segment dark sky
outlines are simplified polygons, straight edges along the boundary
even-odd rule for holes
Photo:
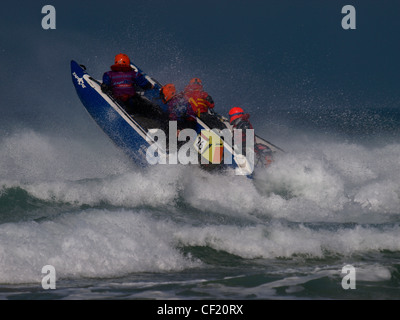
[[[74,59],[86,65],[90,73],[99,79],[111,64],[116,53],[125,52],[148,73],[164,83],[173,81],[181,89],[193,75],[201,77],[206,88],[213,96],[221,113],[226,113],[233,104],[245,106],[251,111],[278,108],[286,108],[331,106],[360,108],[366,105],[377,107],[399,107],[400,67],[400,0],[369,1],[313,0],[288,0],[240,1],[235,0],[193,1],[108,1],[17,1],[2,3],[0,57],[0,86],[2,120],[21,121],[26,125],[50,124],[48,119],[53,119],[52,126],[65,126],[65,117],[69,118],[71,126],[77,126],[87,119],[73,88],[69,72],[69,61]],[[341,26],[342,6],[352,4],[356,10],[356,30],[344,30]],[[52,4],[56,10],[56,30],[42,30],[42,6]]]

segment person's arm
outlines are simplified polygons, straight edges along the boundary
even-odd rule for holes
[[[186,118],[195,118],[196,116],[196,115],[190,103],[186,103],[186,108],[185,112],[186,114]]]
[[[207,101],[208,105],[208,107],[212,109],[213,107],[214,109],[215,104],[211,96],[209,95],[208,94],[205,100]]]
[[[145,76],[139,73],[137,73],[135,79],[136,84],[145,90],[148,90],[153,88],[153,84],[147,80]]]
[[[175,106],[171,103],[167,104],[168,106],[169,120],[172,121],[177,121],[178,118],[176,113]]]
[[[242,120],[238,122],[234,129],[235,130],[241,130],[242,154],[245,154],[246,150],[246,129],[253,129],[253,128],[250,122],[245,120]]]
[[[235,129],[241,129],[243,133],[247,129],[253,129],[250,123],[251,122],[245,121],[240,121],[236,127]]]
[[[102,92],[107,93],[109,93],[111,90],[111,78],[108,72],[107,72],[103,74],[103,81],[101,85],[101,88]]]

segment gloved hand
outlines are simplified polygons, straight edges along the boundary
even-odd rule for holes
[[[103,83],[101,85],[101,89],[103,93],[109,94],[111,90],[110,91],[110,87]]]

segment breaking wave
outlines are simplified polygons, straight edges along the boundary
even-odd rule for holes
[[[141,171],[131,165],[116,148],[98,150],[86,145],[84,141],[67,141],[30,131],[11,134],[0,141],[1,160],[0,183],[0,283],[22,283],[39,281],[41,267],[47,264],[55,265],[60,278],[103,277],[121,276],[136,272],[161,272],[204,267],[211,262],[197,248],[208,248],[214,251],[217,261],[223,252],[233,259],[266,259],[303,257],[326,258],[333,255],[348,257],[367,252],[400,251],[398,239],[400,215],[400,144],[390,144],[370,149],[360,144],[341,142],[320,143],[280,155],[269,169],[258,171],[254,180],[243,177],[208,173],[196,167],[159,165]]]

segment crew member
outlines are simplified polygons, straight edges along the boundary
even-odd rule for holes
[[[152,89],[153,85],[141,74],[132,69],[129,57],[125,54],[121,53],[116,55],[114,65],[111,66],[111,71],[105,72],[103,76],[102,91],[111,94],[119,103],[125,107],[128,113],[145,113],[143,114],[151,113],[152,107],[149,103],[140,97],[136,92],[136,88],[138,87],[144,90]]]
[[[167,84],[161,88],[160,92],[162,100],[168,107],[170,121],[177,121],[177,125],[179,131],[186,128],[190,128],[194,129],[196,124],[195,115],[191,106],[185,98],[183,93],[177,93],[176,88],[174,84]]]
[[[198,117],[202,114],[207,112],[209,109],[213,109],[215,104],[212,98],[208,93],[203,90],[203,86],[201,80],[198,78],[192,78],[184,90],[184,95],[185,97],[192,107],[193,110]]]
[[[241,140],[242,144],[242,154],[245,155],[246,145],[246,129],[254,129],[250,121],[249,122],[250,115],[244,112],[242,108],[238,107],[233,107],[229,112],[229,120],[233,130],[242,130]],[[263,144],[258,144],[254,142],[254,149],[256,161],[256,167],[259,160],[264,166],[268,166],[273,162],[272,154],[272,150],[267,146]]]

